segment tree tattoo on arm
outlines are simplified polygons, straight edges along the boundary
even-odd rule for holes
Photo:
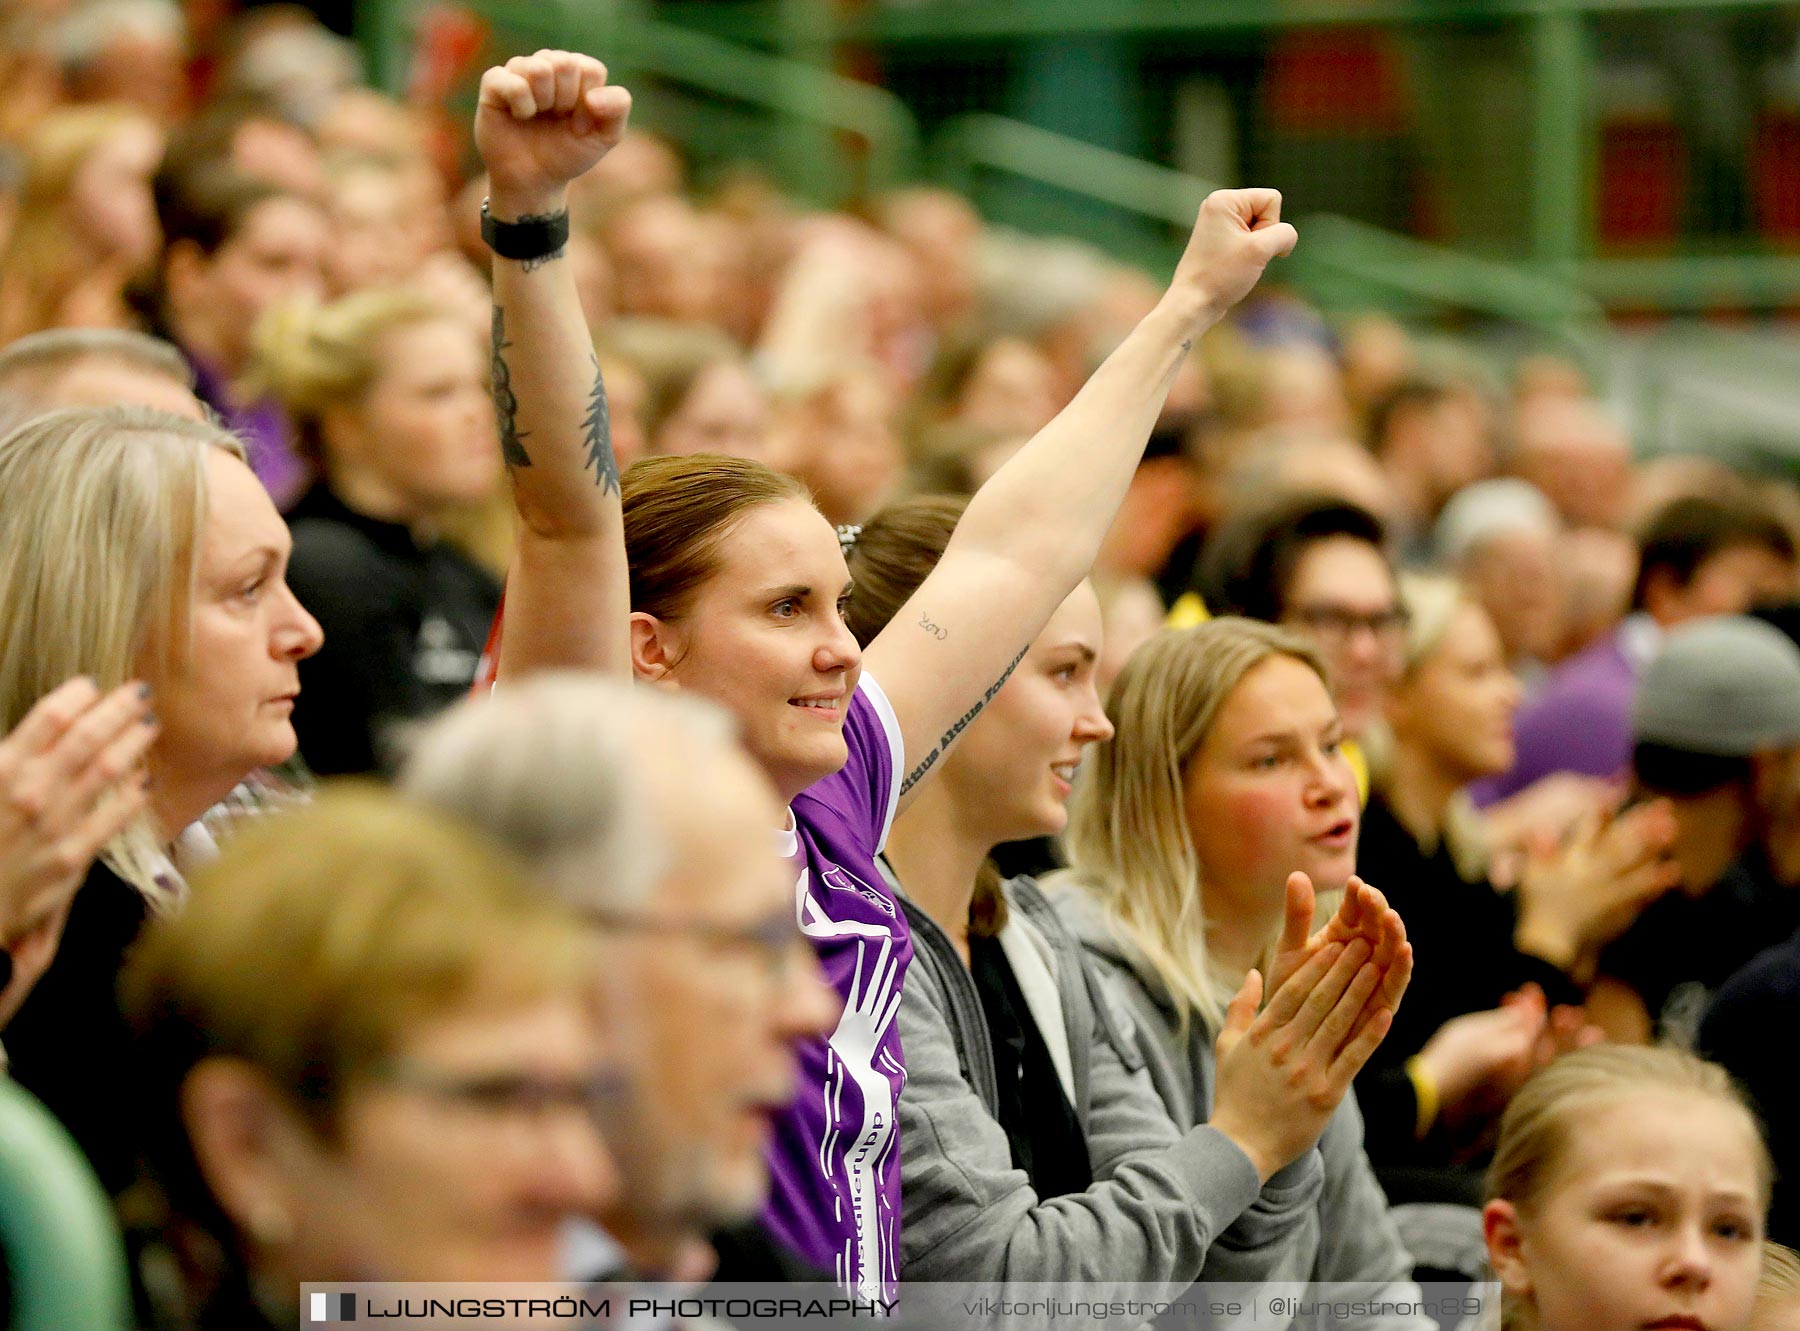
[[[945,732],[938,742],[903,780],[899,794],[904,795],[928,773],[955,740],[992,700],[1012,675],[1028,649],[1022,648],[1000,676],[971,708]]]
[[[583,423],[587,450],[586,465],[594,468],[596,481],[605,494],[618,494],[620,490],[620,477],[611,441],[609,408],[599,361],[594,357],[594,379],[589,402],[589,412]]]
[[[497,304],[493,307],[492,330],[491,385],[504,461],[508,467],[530,467],[533,463],[522,442],[529,434],[520,432],[517,426],[518,401],[511,384],[510,371],[502,353],[513,344],[505,340],[504,315],[502,308]]]

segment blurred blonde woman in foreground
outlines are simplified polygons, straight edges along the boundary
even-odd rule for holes
[[[483,840],[450,819],[373,790],[340,790],[285,818],[265,820],[232,840],[216,863],[197,875],[185,910],[148,928],[121,982],[143,1067],[136,1093],[163,1212],[152,1221],[142,1268],[163,1326],[184,1331],[245,1331],[294,1324],[302,1281],[556,1280],[564,1223],[615,1200],[618,1180],[593,1115],[622,1085],[595,1001],[592,931]]]

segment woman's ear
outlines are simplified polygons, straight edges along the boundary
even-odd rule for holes
[[[1519,1298],[1531,1294],[1531,1282],[1528,1264],[1523,1253],[1523,1237],[1516,1206],[1511,1202],[1500,1198],[1487,1203],[1482,1212],[1483,1231],[1490,1266],[1506,1293]]]
[[[645,612],[632,612],[629,619],[630,649],[634,675],[640,680],[675,687],[674,682],[670,677],[678,657],[672,626]]]
[[[196,1065],[182,1085],[179,1094],[181,1119],[201,1175],[210,1193],[239,1231],[266,1246],[280,1246],[291,1240],[297,1204],[292,1192],[289,1141],[296,1129],[289,1111],[260,1072],[240,1059],[209,1058]]]

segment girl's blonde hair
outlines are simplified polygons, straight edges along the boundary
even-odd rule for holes
[[[1484,1200],[1503,1199],[1528,1212],[1542,1199],[1546,1182],[1570,1145],[1572,1123],[1590,1115],[1596,1101],[1623,1098],[1647,1091],[1674,1091],[1709,1099],[1742,1111],[1758,1142],[1758,1182],[1762,1204],[1767,1205],[1773,1181],[1773,1168],[1752,1108],[1724,1068],[1676,1047],[1603,1044],[1565,1054],[1533,1074],[1512,1098],[1500,1121],[1498,1142],[1486,1178]]]
[[[120,104],[58,108],[37,125],[24,145],[24,174],[16,224],[0,262],[0,344],[57,325],[63,302],[90,272],[92,256],[83,252],[71,233],[66,206],[81,168],[97,150],[128,128],[155,126],[145,114]]]
[[[141,408],[86,408],[47,413],[0,439],[0,624],[5,626],[6,650],[0,652],[0,733],[9,733],[40,699],[71,677],[87,675],[103,690],[123,684],[157,660],[173,669],[185,661],[199,547],[209,514],[205,462],[213,449],[244,460],[243,446],[234,436],[216,426]],[[155,877],[163,862],[160,836],[145,814],[107,845],[101,857],[120,876],[158,900]]]
[[[1052,880],[1075,884],[1099,899],[1113,933],[1133,945],[1164,980],[1183,1026],[1197,1015],[1210,1029],[1219,1026],[1237,979],[1221,974],[1208,953],[1205,937],[1204,886],[1187,822],[1185,774],[1226,700],[1249,673],[1270,658],[1287,657],[1308,666],[1329,686],[1325,663],[1311,646],[1290,632],[1259,621],[1225,616],[1189,629],[1162,632],[1141,647],[1122,670],[1109,694],[1106,711],[1117,732],[1110,743],[1097,746],[1086,761],[1072,802],[1065,841],[1072,869]]]
[[[452,312],[433,296],[409,287],[360,290],[328,303],[296,302],[272,309],[257,323],[248,380],[253,390],[267,393],[278,399],[295,424],[301,451],[318,466],[326,461],[321,422],[330,408],[355,405],[380,377],[384,367],[381,340],[394,330],[454,319]]]
[[[1765,1246],[1755,1303],[1747,1331],[1783,1331],[1783,1327],[1791,1327],[1800,1315],[1800,1254],[1782,1244],[1767,1242]]]

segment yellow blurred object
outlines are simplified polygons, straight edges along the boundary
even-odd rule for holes
[[[1207,621],[1211,617],[1201,597],[1197,592],[1190,591],[1183,594],[1168,611],[1165,620],[1165,627],[1173,629],[1191,628]]]
[[[1414,1087],[1417,1108],[1415,1126],[1415,1140],[1423,1140],[1435,1122],[1439,1107],[1436,1083],[1424,1066],[1419,1057],[1415,1056],[1404,1064],[1404,1069]]]

